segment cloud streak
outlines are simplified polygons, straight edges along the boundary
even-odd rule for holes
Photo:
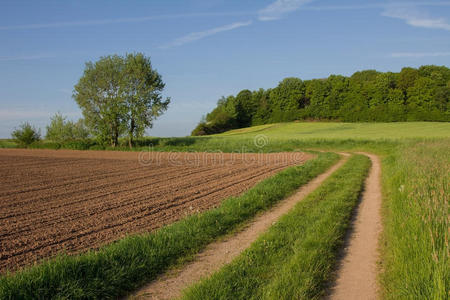
[[[3,120],[8,120],[31,119],[47,119],[51,117],[51,116],[55,114],[49,111],[35,110],[8,109],[0,109],[0,119]],[[82,115],[78,112],[67,112],[63,114],[64,116],[73,117],[79,117]]]
[[[298,9],[302,6],[311,2],[315,0],[277,0],[263,9],[258,12],[258,19],[261,21],[269,21],[276,20],[281,18],[285,15]]]
[[[33,55],[15,56],[0,56],[0,62],[20,61],[33,60],[44,59],[48,58],[52,58],[55,56],[51,55],[42,54],[44,55],[37,54],[39,55]]]
[[[400,52],[396,53],[392,53],[391,52],[390,57],[395,58],[416,58],[433,57],[437,57],[450,56],[450,52]]]
[[[230,16],[237,16],[250,15],[255,14],[252,12],[223,12],[219,13],[203,13],[181,14],[166,15],[150,16],[127,18],[104,19],[66,22],[45,23],[33,24],[11,25],[0,26],[0,31],[11,30],[23,30],[38,29],[53,28],[72,27],[85,26],[106,25],[110,24],[131,23],[138,23],[155,20],[165,20],[183,18],[213,17]]]
[[[199,40],[219,33],[233,30],[242,27],[248,26],[252,24],[252,20],[244,22],[237,22],[203,31],[197,32],[193,32],[181,37],[176,39],[169,43],[160,47],[161,49],[165,49],[179,46]]]
[[[13,30],[33,30],[51,28],[94,26],[125,23],[138,23],[156,20],[166,20],[182,18],[220,17],[225,16],[250,16],[257,15],[259,20],[266,21],[279,19],[288,13],[292,12],[301,8],[305,10],[319,11],[334,10],[358,10],[378,8],[385,8],[389,4],[382,3],[355,5],[303,6],[315,0],[278,0],[257,12],[246,11],[224,12],[190,13],[191,14],[171,14],[165,15],[122,18],[77,21],[45,23],[10,25],[0,25],[0,31]],[[413,4],[415,6],[450,6],[450,1],[442,1],[438,2],[417,2]],[[389,5],[392,7],[403,7],[412,5],[410,2],[398,2]]]
[[[440,18],[432,17],[428,16],[425,12],[420,11],[416,5],[408,5],[404,6],[396,5],[388,5],[381,15],[388,17],[399,19],[405,21],[405,23],[411,26],[430,29],[439,29],[446,30],[450,31],[450,23],[444,18]]]

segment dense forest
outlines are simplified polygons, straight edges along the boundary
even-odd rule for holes
[[[386,72],[378,72],[374,70],[359,71],[349,77],[338,75],[332,75],[325,79],[302,80],[294,77],[286,78],[280,82],[277,87],[265,90],[261,89],[255,91],[243,90],[235,96],[222,97],[218,102],[216,108],[205,116],[193,131],[191,135],[204,135],[223,132],[232,129],[264,124],[300,120],[332,120],[350,122],[385,122],[408,121],[450,121],[450,107],[448,103],[450,96],[450,69],[444,66],[427,65],[417,69],[407,67],[402,69],[400,73]]]

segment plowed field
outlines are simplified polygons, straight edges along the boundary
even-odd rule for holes
[[[0,149],[0,274],[54,255],[59,252],[74,253],[98,247],[121,238],[127,234],[147,232],[177,220],[187,215],[217,206],[226,197],[240,194],[258,182],[291,165],[301,164],[312,156],[302,153],[252,154],[160,153],[143,153],[132,152]]]

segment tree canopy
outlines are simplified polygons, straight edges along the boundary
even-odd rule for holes
[[[102,142],[108,142],[114,147],[118,145],[119,136],[128,136],[130,148],[134,138],[142,136],[147,128],[152,128],[154,120],[166,110],[170,102],[169,98],[163,99],[161,94],[165,86],[159,73],[152,68],[150,58],[146,57],[141,53],[122,56],[114,55],[103,57],[95,63],[87,62],[83,75],[75,86],[73,96],[81,109],[87,126],[94,135]]]
[[[57,142],[62,142],[72,140],[86,139],[89,138],[90,134],[88,130],[85,126],[83,118],[75,122],[70,121],[60,113],[56,113],[50,120],[50,124],[46,128],[47,130],[46,135],[46,139]]]
[[[404,68],[398,73],[367,70],[357,72],[349,77],[338,75],[333,75],[323,79],[302,80],[294,77],[286,78],[279,83],[277,87],[268,90],[260,89],[256,91],[243,90],[235,96],[222,97],[218,102],[216,108],[205,117],[193,131],[191,135],[200,135],[218,133],[232,129],[277,122],[286,122],[296,120],[336,120],[348,122],[385,122],[408,121],[450,121],[450,107],[448,103],[450,96],[450,69],[444,66],[427,65],[417,69],[408,67]]]

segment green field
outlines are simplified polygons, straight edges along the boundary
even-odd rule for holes
[[[257,126],[246,128],[233,130],[215,136],[224,136],[247,137],[256,134],[263,134],[275,139],[353,139],[364,140],[385,139],[422,138],[431,138],[450,137],[450,123],[440,122],[410,122],[388,123],[350,123],[328,122],[295,122],[293,123],[281,123]]]
[[[449,205],[450,185],[450,123],[423,122],[407,123],[345,123],[295,122],[259,126],[235,130],[214,136],[175,138],[148,138],[142,140],[140,145],[132,150],[172,151],[272,152],[317,149],[331,151],[365,151],[379,155],[382,162],[383,213],[383,231],[380,246],[380,268],[379,281],[382,297],[386,299],[448,299],[450,289]],[[7,297],[17,295],[31,295],[37,289],[45,289],[49,296],[70,297],[69,288],[74,288],[81,296],[102,297],[117,297],[139,285],[136,280],[142,272],[141,266],[153,266],[154,271],[144,275],[143,279],[152,279],[182,258],[193,254],[206,244],[256,213],[243,212],[245,216],[232,222],[226,230],[217,235],[215,224],[198,223],[211,231],[213,235],[201,236],[194,243],[190,238],[192,231],[185,225],[200,226],[191,219],[182,222],[194,222],[166,227],[154,236],[130,238],[97,252],[74,258],[66,257],[0,279],[0,294]],[[282,237],[292,241],[299,239],[298,234],[304,234],[311,247],[300,247],[294,255],[289,249],[278,249],[290,257],[285,261],[274,254],[267,253],[273,261],[263,259],[258,250],[258,241],[249,249],[256,259],[262,259],[261,268],[252,269],[246,262],[245,254],[187,293],[186,297],[215,294],[235,298],[246,298],[246,295],[266,293],[283,298],[317,296],[323,294],[323,285],[328,281],[327,272],[333,269],[335,262],[336,244],[325,243],[316,235],[289,230],[290,226],[283,227],[287,235],[279,234],[280,227],[273,227],[267,234],[276,246]],[[317,209],[327,210],[333,207],[328,201],[341,193],[326,184],[321,187],[323,198],[319,201],[312,199],[306,202],[310,209],[297,208],[289,214],[301,214],[305,223],[298,224],[287,217],[282,220],[294,226],[319,226],[324,234],[342,236],[342,231],[331,231],[329,226],[320,227],[312,217]],[[347,178],[339,179],[338,184],[348,189],[349,194],[342,199],[344,212],[349,203],[354,203],[355,187],[362,182],[360,175],[366,170],[362,166],[359,173],[347,168]],[[300,274],[294,272],[304,259],[315,259],[323,268]],[[176,230],[178,243],[167,247],[168,253],[158,248],[159,239],[167,241],[166,235],[172,236],[171,230]],[[346,229],[348,218],[332,219],[332,215],[318,214],[326,224],[328,219]],[[277,264],[277,259],[283,260],[283,266],[275,273],[269,272],[273,277],[263,277]],[[233,279],[230,283],[235,289],[216,282],[229,277]],[[118,268],[124,260],[135,259],[126,269]],[[325,168],[314,166],[315,171],[303,178],[309,179]],[[268,190],[262,194],[271,196],[270,191],[278,190],[267,183]],[[223,204],[234,212],[233,200]],[[251,273],[253,277],[243,277],[233,276],[240,273],[245,274]],[[289,289],[283,290],[279,284],[289,282]],[[269,198],[269,204],[285,196],[276,194],[275,200]],[[249,199],[260,199],[258,195],[250,193]],[[314,253],[327,253],[326,260]],[[331,157],[320,158],[329,165]],[[146,250],[145,255],[139,249],[142,245]],[[110,264],[104,264],[106,257],[110,260]],[[274,181],[279,183],[280,177],[276,177]],[[85,274],[81,278],[74,274]],[[288,189],[293,190],[297,184]]]

